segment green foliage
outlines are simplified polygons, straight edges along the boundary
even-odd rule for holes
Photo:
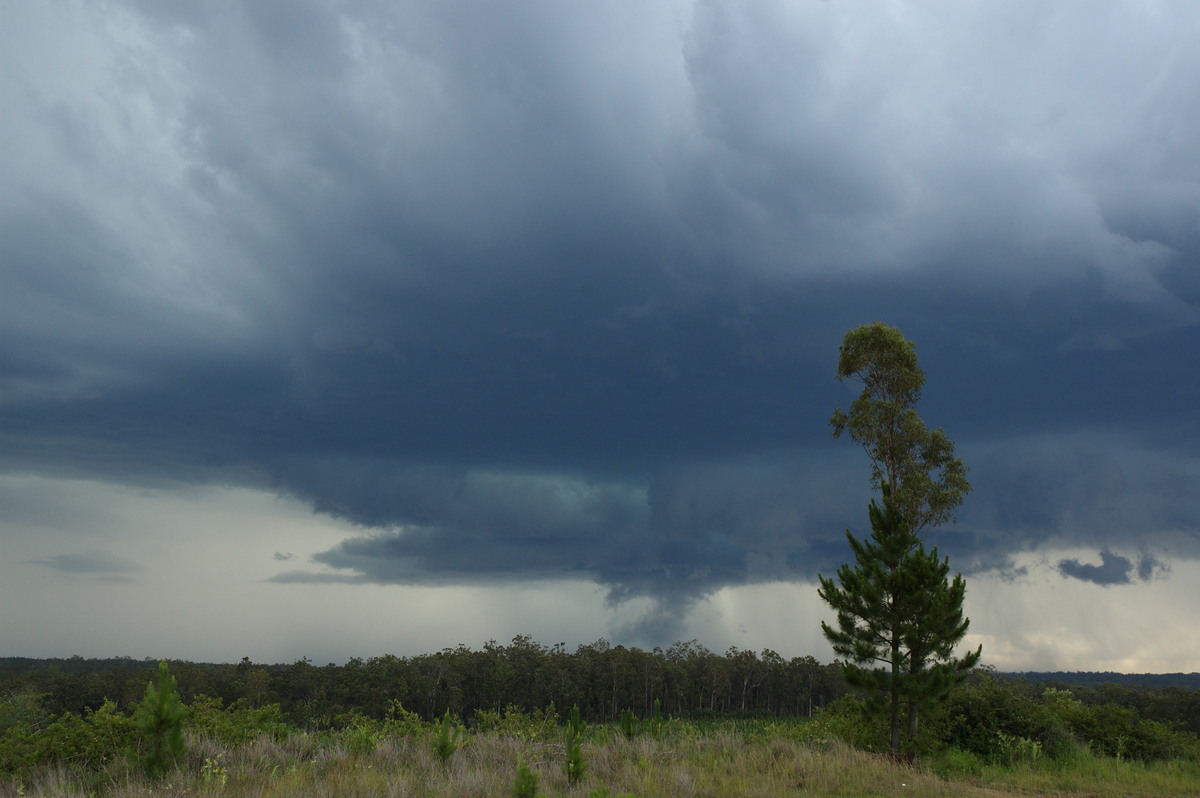
[[[519,765],[516,777],[513,786],[513,793],[514,798],[538,798],[539,776],[530,769],[527,764],[522,762]]]
[[[280,706],[276,703],[252,708],[240,699],[224,709],[222,699],[198,694],[187,707],[187,712],[184,722],[184,729],[198,737],[211,739],[229,746],[237,746],[265,736],[277,741],[286,737],[290,730],[284,719]]]
[[[636,737],[640,730],[640,723],[635,713],[627,708],[620,711],[619,720],[619,726],[623,735],[628,739],[632,739]]]
[[[50,721],[50,717],[44,705],[42,694],[30,692],[14,692],[6,695],[0,699],[0,733],[17,726],[38,727]]]
[[[581,719],[578,706],[573,706],[571,714],[566,726],[564,744],[566,757],[565,769],[569,784],[574,786],[581,780],[586,770],[586,764],[583,758],[581,748],[582,738],[587,726]]]
[[[946,780],[977,779],[983,773],[984,761],[974,753],[955,748],[944,748],[929,759],[926,764],[933,773]]]
[[[201,776],[205,785],[213,786],[219,788],[224,787],[228,779],[228,769],[221,763],[220,759],[206,758],[201,769]]]
[[[967,468],[954,454],[954,444],[941,429],[928,430],[914,408],[926,378],[919,365],[913,343],[905,339],[898,329],[877,322],[847,331],[839,351],[838,382],[852,377],[863,384],[863,390],[847,411],[838,408],[829,421],[837,438],[844,433],[863,447],[872,464],[871,481],[874,486],[890,485],[897,508],[914,534],[952,519],[952,511],[972,488],[966,478]]]
[[[799,738],[814,743],[827,744],[833,740],[839,740],[861,750],[879,753],[889,750],[889,727],[883,715],[871,709],[867,703],[853,695],[846,695],[831,703],[817,714],[810,722],[800,728]]]
[[[81,715],[65,713],[48,723],[31,723],[23,721],[7,728],[0,737],[0,773],[27,775],[47,765],[59,765],[78,771],[98,771],[127,756],[139,743],[139,732],[132,719],[120,713],[114,703],[107,701],[95,710],[87,710]]]
[[[970,623],[961,613],[966,586],[960,574],[949,580],[949,561],[940,557],[936,548],[927,553],[922,540],[912,532],[892,499],[889,485],[883,485],[883,507],[872,500],[869,508],[872,534],[869,540],[861,543],[850,532],[846,533],[856,564],[841,566],[835,580],[820,576],[819,596],[837,612],[837,629],[822,621],[822,630],[837,654],[848,659],[843,668],[848,683],[868,691],[872,708],[889,713],[891,750],[894,755],[901,751],[900,725],[901,708],[907,706],[908,718],[904,745],[911,754],[916,742],[918,710],[937,705],[980,659],[980,649],[960,659],[952,656]]]
[[[340,736],[344,749],[349,753],[356,756],[365,756],[374,752],[380,737],[380,725],[361,715],[356,715],[341,729]]]
[[[1075,760],[1088,754],[1145,761],[1180,759],[1200,760],[1200,742],[1190,733],[1174,730],[1161,723],[1139,718],[1133,710],[1112,704],[1086,705],[1067,690],[1048,688],[1039,695],[1032,694],[1025,684],[978,673],[975,678],[952,692],[932,723],[944,745],[974,754],[982,760],[999,765],[1012,765],[1044,758],[1061,763]]]
[[[661,739],[666,728],[667,722],[663,715],[661,705],[661,700],[656,698],[653,705],[653,714],[646,721],[647,732],[656,739]]]
[[[185,751],[183,736],[183,722],[187,712],[180,700],[174,677],[169,674],[167,663],[163,661],[159,665],[159,678],[157,687],[151,682],[147,685],[146,694],[134,717],[135,722],[143,734],[145,747],[144,766],[148,775],[152,777],[160,777],[183,758]]]
[[[548,742],[557,735],[558,723],[558,715],[554,705],[527,714],[514,704],[509,704],[503,712],[492,710],[477,710],[478,729],[479,733],[495,733],[528,742]]]
[[[1024,764],[1031,764],[1042,758],[1042,745],[1037,741],[1029,738],[1012,736],[1000,732],[996,737],[993,758],[997,763],[1008,767]]]
[[[450,757],[461,747],[466,743],[465,735],[462,729],[447,710],[442,719],[434,725],[431,746],[435,755],[443,764],[447,763]]]
[[[1053,761],[1041,740],[1013,735],[991,738],[1009,751],[992,759],[949,746],[921,759],[921,768],[901,768],[882,757],[866,755],[829,736],[835,726],[841,733],[874,729],[878,741],[880,719],[865,713],[862,700],[847,696],[808,721],[797,718],[708,719],[700,723],[672,719],[677,731],[667,744],[645,737],[631,747],[615,724],[585,729],[589,745],[596,747],[586,775],[593,783],[568,788],[561,774],[558,793],[601,798],[689,795],[884,795],[941,796],[985,790],[999,794],[1076,795],[1195,795],[1200,781],[1200,762],[1144,763],[1094,755],[1086,749],[1067,762]],[[513,767],[514,740],[500,733],[480,734],[472,742],[478,753],[448,769],[437,768],[434,753],[420,745],[380,746],[372,753],[354,755],[342,730],[311,735],[294,730],[281,744],[268,735],[231,747],[208,739],[195,744],[188,768],[171,773],[170,783],[153,783],[131,770],[136,759],[119,754],[103,762],[70,755],[67,759],[46,758],[40,766],[21,773],[0,772],[0,795],[223,795],[232,798],[293,795],[539,795],[539,765]],[[32,736],[49,744],[82,744],[81,748],[122,750],[136,744],[138,731],[131,718],[120,713],[111,702],[94,712],[61,715]],[[1046,697],[1030,691],[1023,681],[980,678],[954,692],[973,693],[973,698],[1011,696],[1010,708],[1043,712],[1040,722],[1056,722],[1057,710],[1079,711],[1081,720],[1092,717],[1090,706],[1073,704],[1069,695]],[[128,729],[127,743],[103,739],[103,729]],[[0,743],[0,757],[8,756],[7,739]],[[361,717],[376,730],[382,722]],[[597,732],[612,729],[606,743]],[[13,726],[4,735],[29,728]]]
[[[418,737],[424,733],[425,726],[419,715],[404,708],[400,701],[394,699],[389,702],[385,718],[384,729],[388,735],[398,737]]]
[[[719,655],[692,641],[650,651],[598,642],[579,646],[573,653],[556,646],[552,651],[518,636],[510,647],[489,643],[480,651],[465,647],[413,657],[386,656],[321,667],[302,661],[291,665],[219,664],[171,662],[171,671],[181,685],[187,682],[186,701],[199,694],[221,698],[226,708],[239,701],[249,709],[277,703],[287,724],[313,732],[338,726],[338,717],[354,711],[374,720],[384,719],[393,700],[428,724],[448,710],[466,719],[481,709],[502,710],[509,702],[531,713],[551,704],[568,709],[576,703],[586,719],[608,717],[614,706],[630,708],[646,719],[656,698],[664,714],[684,719],[705,711],[715,716],[738,714],[805,715],[848,690],[837,666],[819,663],[811,657],[784,658],[768,650]],[[146,682],[158,665],[129,660],[57,660],[12,662],[0,657],[0,696],[28,693],[40,696],[46,723],[66,710],[78,714],[110,697],[123,711],[142,698]],[[608,683],[599,686],[599,673]]]

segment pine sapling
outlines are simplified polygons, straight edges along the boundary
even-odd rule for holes
[[[657,739],[661,738],[665,727],[665,720],[661,708],[661,699],[655,698],[653,706],[653,716],[647,720],[650,734]]]
[[[582,735],[587,725],[580,719],[579,709],[577,705],[572,708],[571,716],[567,724],[565,736],[565,743],[566,761],[565,765],[566,773],[570,785],[575,785],[581,780],[586,769],[586,764],[583,759],[581,749]]]
[[[134,717],[136,724],[143,734],[147,747],[144,764],[147,775],[157,779],[183,758],[185,751],[182,730],[182,724],[186,711],[181,702],[174,677],[169,674],[167,663],[163,660],[159,665],[159,677],[157,689],[152,680],[147,686],[146,694]]]
[[[442,763],[447,763],[449,759],[465,742],[463,730],[452,718],[448,709],[443,718],[434,725],[434,731],[431,745],[434,753]]]
[[[626,738],[631,740],[638,735],[639,727],[639,723],[636,715],[631,709],[624,709],[620,711],[619,720],[619,727]]]
[[[513,794],[514,798],[539,798],[538,788],[539,784],[539,776],[530,769],[523,761],[519,766],[513,788]]]

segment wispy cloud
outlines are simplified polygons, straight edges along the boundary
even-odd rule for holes
[[[106,576],[131,574],[142,569],[141,565],[129,559],[105,552],[95,550],[85,553],[51,555],[46,557],[32,560],[30,562],[65,573]]]

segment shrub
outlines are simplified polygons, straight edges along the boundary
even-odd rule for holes
[[[969,778],[977,778],[982,774],[984,763],[975,753],[955,748],[946,748],[934,755],[929,762],[930,769],[939,777],[948,780],[953,780]]]
[[[38,728],[48,723],[50,718],[44,706],[42,694],[24,692],[9,694],[0,699],[0,734],[11,728],[23,725],[32,728]]]
[[[864,700],[848,693],[830,703],[816,715],[812,721],[803,727],[805,733],[815,742],[827,742],[835,738],[865,751],[882,752],[890,750],[888,722],[883,716],[871,712]]]
[[[543,709],[527,714],[514,704],[509,704],[503,712],[492,710],[477,710],[476,715],[479,733],[495,733],[528,742],[551,740],[556,734],[558,726],[558,716],[553,703]]]
[[[119,712],[113,702],[105,701],[98,709],[85,711],[83,716],[65,713],[47,724],[32,725],[24,721],[7,729],[0,736],[0,772],[24,776],[47,766],[58,764],[80,771],[100,771],[114,760],[133,752],[139,741],[138,729],[131,718]]]
[[[930,724],[936,730],[934,737],[943,744],[972,753],[984,760],[994,760],[1003,740],[1019,740],[1040,741],[1056,725],[1053,716],[1029,696],[1018,692],[1013,685],[982,673],[978,678],[953,690]]]
[[[991,757],[992,761],[998,764],[1009,766],[1024,764],[1032,764],[1041,758],[1043,753],[1041,744],[1037,741],[1024,737],[1019,737],[999,732],[996,737],[995,747]]]
[[[405,709],[399,700],[392,699],[388,705],[384,725],[384,729],[388,735],[399,737],[417,737],[423,734],[425,725],[418,714]]]
[[[291,729],[284,720],[280,705],[270,704],[254,708],[247,706],[242,698],[236,701],[227,708],[223,708],[223,699],[198,694],[187,707],[187,714],[183,724],[185,730],[195,735],[209,738],[231,747],[243,745],[265,735],[277,742],[286,738]]]

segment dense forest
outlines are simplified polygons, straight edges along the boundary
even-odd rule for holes
[[[1103,685],[1114,685],[1136,688],[1165,688],[1174,687],[1189,690],[1200,690],[1200,673],[1137,673],[1129,674],[1107,671],[1103,672],[1020,672],[1011,675],[1031,682],[1071,687],[1093,687]]]
[[[308,729],[338,725],[339,718],[353,712],[371,718],[382,718],[394,700],[429,720],[449,711],[466,718],[481,710],[499,710],[511,705],[528,712],[550,706],[579,707],[584,717],[595,721],[614,720],[624,708],[647,715],[658,701],[662,712],[678,717],[754,715],[806,716],[848,692],[837,664],[822,665],[811,657],[786,659],[769,649],[759,653],[730,648],[722,656],[691,640],[648,651],[597,641],[568,651],[563,644],[547,647],[520,635],[504,646],[491,640],[478,650],[464,646],[411,657],[388,655],[322,666],[303,660],[287,665],[264,665],[244,659],[239,664],[209,664],[169,661],[185,703],[199,694],[253,707],[278,704],[289,722]],[[107,699],[123,708],[139,700],[156,671],[157,661],[122,658],[98,660],[77,657],[56,660],[0,659],[0,694],[38,693],[48,711],[77,713],[98,707]]]
[[[530,712],[552,705],[562,709],[578,706],[584,717],[595,722],[613,721],[626,709],[648,716],[657,702],[663,713],[677,717],[809,716],[849,692],[839,663],[823,664],[811,657],[787,659],[768,649],[758,652],[732,648],[719,655],[693,640],[650,651],[598,641],[569,650],[562,644],[549,647],[519,635],[506,645],[490,641],[477,650],[465,646],[409,657],[388,655],[319,666],[305,660],[289,664],[259,664],[246,659],[234,665],[169,661],[184,702],[203,696],[251,708],[278,704],[284,718],[296,727],[314,729],[337,727],[351,714],[382,720],[395,702],[429,720],[449,711],[466,719],[483,710],[497,711],[511,706]],[[71,658],[67,659],[0,658],[0,696],[37,695],[48,713],[77,713],[97,709],[108,699],[124,710],[142,699],[147,683],[156,678],[157,660]],[[1135,711],[1139,717],[1200,735],[1200,674],[1028,673],[995,676],[1016,692],[1037,695],[1048,686],[1069,689],[1084,705],[1112,705]]]

